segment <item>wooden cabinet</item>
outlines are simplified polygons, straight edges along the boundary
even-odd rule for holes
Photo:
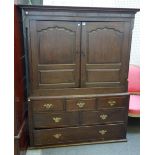
[[[131,40],[134,19],[134,15],[139,9],[108,8],[65,7],[47,6],[26,6],[20,6],[23,17],[23,33],[25,44],[25,52],[28,58],[27,65],[28,74],[29,78],[28,83],[29,101],[28,105],[30,145],[34,147],[51,145],[51,146],[72,144],[75,143],[102,142],[121,141],[126,140],[127,119],[129,96],[127,92],[127,82]]]
[[[24,69],[25,67],[25,55],[23,51],[22,33],[21,16],[20,11],[17,5],[14,5],[14,155],[26,155],[26,152],[28,144],[28,139],[27,120],[27,108],[26,91],[26,87],[25,83],[26,77]]]

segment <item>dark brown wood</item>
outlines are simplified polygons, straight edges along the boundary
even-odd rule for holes
[[[25,44],[25,50],[29,59],[27,67],[29,71],[29,105],[28,109],[29,115],[29,123],[30,145],[31,147],[67,145],[78,143],[86,143],[96,141],[100,141],[104,142],[125,140],[126,138],[129,97],[127,86],[128,84],[127,80],[133,24],[135,13],[140,9],[106,8],[72,7],[46,6],[32,6],[20,5],[23,16],[23,28]]]
[[[28,124],[27,125],[27,120],[25,120],[22,125],[20,130],[19,131],[18,135],[14,136],[14,155],[26,155],[26,153],[28,146],[28,132],[27,128]]]
[[[31,64],[30,68],[32,73],[31,77],[32,83],[32,90],[34,90],[40,88],[53,88],[78,87],[79,85],[79,74],[80,60],[79,62],[80,56],[80,50],[79,52],[80,47],[79,42],[80,44],[80,28],[77,23],[72,22],[50,21],[38,21],[32,20],[34,21],[30,21],[30,26],[31,48],[31,53],[32,51],[31,58]]]
[[[128,142],[127,141],[126,137],[125,139],[110,140],[105,140],[107,141],[101,140],[97,141],[99,140],[93,141],[82,142],[72,143],[61,144],[49,145],[43,145],[37,146],[37,149],[43,149],[48,148],[46,149],[51,148],[63,147],[74,146],[88,145],[101,144],[105,144],[110,143],[108,144],[113,143],[119,143],[120,141],[120,143],[124,142]],[[33,150],[36,149],[36,145],[35,147],[31,146],[30,145],[29,150]]]
[[[124,108],[114,108],[116,109],[112,108],[114,109],[106,109],[99,111],[90,111],[84,112],[86,111],[81,112],[81,124],[84,125],[100,124],[116,123],[121,122],[125,122],[125,114],[126,116]]]
[[[45,100],[37,101],[33,101],[33,112],[38,112],[49,111],[53,112],[51,111],[63,111],[64,110],[63,101],[64,103],[63,99],[55,99],[51,100]]]
[[[30,115],[30,121],[33,126],[34,129],[41,129],[41,130],[49,128],[62,127],[69,127],[74,126],[102,124],[117,123],[123,122],[126,123],[128,104],[129,95],[125,96],[121,94],[122,95],[110,96],[98,96],[92,97],[90,94],[90,98],[84,96],[82,97],[77,97],[63,98],[59,99],[60,97],[53,99],[48,99],[48,98],[40,100],[34,100],[31,102],[31,106],[30,110],[33,107],[33,115]],[[82,111],[79,113],[75,112],[77,111]],[[96,110],[99,109],[99,111],[93,111]],[[30,111],[29,112],[32,114],[32,112]],[[66,111],[70,111],[71,112],[66,112]],[[32,144],[34,144],[33,141]],[[114,101],[116,102],[111,102]]]
[[[14,6],[14,26],[14,62],[14,88],[15,94],[14,92],[15,100],[14,104],[15,110],[15,123],[16,121],[14,128],[15,126],[15,135],[17,135],[19,131],[24,120],[25,110],[26,110],[24,106],[25,102],[24,85],[24,81],[25,77],[24,72],[24,54],[23,49],[22,36],[21,29],[20,14],[18,9],[17,6]]]
[[[130,23],[122,22],[111,22],[105,21],[107,22],[83,22],[82,33],[82,39],[83,37],[82,44],[82,69],[82,78],[81,82],[83,87],[110,86],[119,86],[123,85],[128,82],[126,81],[127,77],[122,74],[126,71],[124,65],[122,65],[122,60],[123,62],[125,58],[128,64],[129,62],[129,56],[127,59],[127,52],[123,52],[128,49],[128,43],[130,39],[129,35],[130,27]],[[125,27],[128,26],[128,28]]]
[[[129,95],[127,96],[118,96],[104,97],[99,97],[97,100],[97,109],[109,108],[118,107],[127,107],[127,106],[129,102]]]
[[[28,139],[27,120],[27,109],[26,96],[25,73],[24,68],[25,70],[25,64],[24,66],[25,60],[25,56],[23,47],[22,30],[21,20],[21,16],[19,8],[15,5],[14,6],[14,155],[25,155],[28,145]]]
[[[95,96],[95,95],[112,96],[113,94],[120,95],[127,95],[128,93],[127,91],[126,93],[127,86],[125,85],[121,87],[103,87],[89,88],[91,87],[87,88],[69,88],[59,89],[55,89],[54,91],[51,89],[44,89],[44,91],[42,90],[36,90],[35,92],[31,93],[30,99],[39,99],[43,98],[44,99],[49,98],[60,97],[64,96],[62,97],[69,96],[74,96],[74,97],[78,95],[78,97],[81,96],[89,96],[90,98],[90,95]]]
[[[79,127],[61,128],[45,130],[35,130],[34,133],[34,141],[35,145],[49,145],[53,144],[53,145],[66,143],[64,144],[70,143],[88,141],[96,141],[103,140],[101,141],[112,140],[125,139],[125,128],[123,124],[110,124],[108,125],[89,126]]]
[[[67,112],[61,113],[63,112],[59,113],[52,113],[52,115],[49,111],[48,113],[35,113],[33,116],[34,129],[35,128],[47,128],[58,127],[73,126],[77,126],[79,122],[79,116],[77,112],[73,112],[65,113]]]

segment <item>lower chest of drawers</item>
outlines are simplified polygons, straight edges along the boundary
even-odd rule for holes
[[[126,137],[126,126],[127,122],[128,102],[129,98],[127,94],[126,96],[120,96],[100,97],[84,98],[86,97],[61,99],[58,98],[54,99],[36,100],[32,100],[29,104],[29,114],[30,132],[31,132],[30,136],[31,146],[42,146],[51,145],[68,144],[84,142],[101,141],[115,141],[127,138]]]
[[[64,144],[77,143],[84,142],[97,141],[101,140],[103,141],[114,140],[125,139],[126,133],[125,125],[123,124],[108,124],[110,125],[105,125],[87,126],[76,127],[60,128],[50,129],[38,130],[34,130],[34,145],[38,146],[45,145],[53,145]]]

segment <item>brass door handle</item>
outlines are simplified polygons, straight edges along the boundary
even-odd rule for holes
[[[55,123],[59,123],[60,122],[62,118],[58,117],[53,117],[53,119]]]
[[[85,104],[85,102],[78,102],[77,105],[79,108],[83,108]]]
[[[54,138],[58,139],[63,135],[61,134],[57,134],[53,135]]]
[[[103,114],[99,116],[101,117],[100,118],[103,120],[104,120],[109,116],[104,114]]]
[[[105,135],[107,132],[107,130],[101,130],[98,132],[102,135]]]
[[[43,107],[46,107],[44,108],[49,109],[53,107],[53,104],[44,104]]]
[[[117,103],[116,102],[115,100],[111,100],[107,102],[111,105],[109,106],[113,106]]]

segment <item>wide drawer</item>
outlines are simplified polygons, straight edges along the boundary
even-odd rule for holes
[[[33,118],[34,128],[45,128],[58,127],[69,126],[73,126],[78,125],[79,121],[79,116],[78,112],[74,112],[62,113],[53,113],[47,112],[43,112],[41,113],[35,113],[33,114]]]
[[[32,101],[32,106],[33,112],[37,112],[50,111],[63,111],[64,107],[64,100],[62,99],[53,99],[51,100],[36,100]]]
[[[34,130],[34,145],[52,145],[72,143],[85,142],[103,140],[103,141],[112,140],[116,140],[125,139],[126,137],[126,129],[124,124],[112,124],[108,125],[104,125],[92,126],[76,127],[64,128],[60,128],[41,130]]]
[[[110,109],[106,109],[98,111],[87,111],[87,112],[85,111],[81,112],[81,124],[83,125],[98,124],[111,123],[120,122],[124,122],[126,117],[126,112],[124,108],[114,108]]]
[[[127,96],[117,96],[103,97],[98,97],[97,100],[97,109],[109,108],[118,107],[128,107],[129,99],[129,95],[125,95]]]
[[[95,110],[96,106],[96,99],[95,98],[81,99],[77,99],[79,98],[75,99],[71,99],[67,100],[66,106],[66,110],[69,111],[74,111],[89,110]]]

